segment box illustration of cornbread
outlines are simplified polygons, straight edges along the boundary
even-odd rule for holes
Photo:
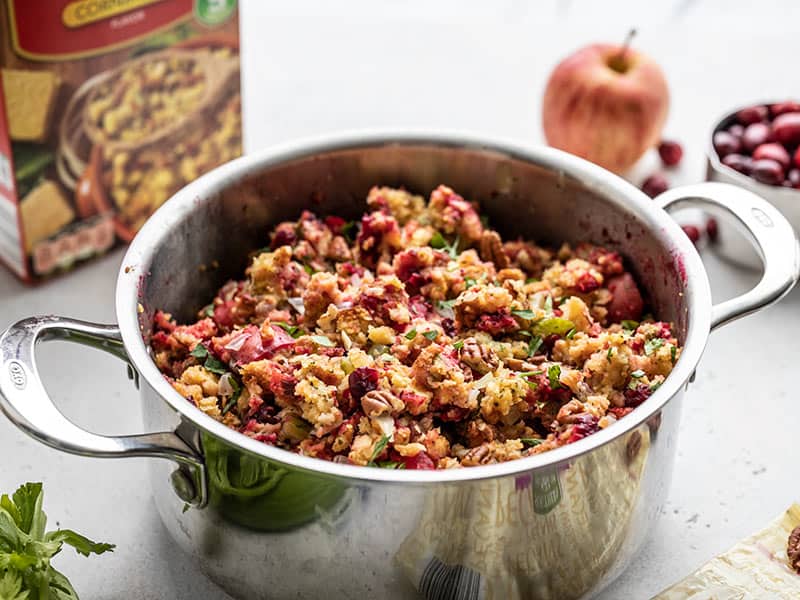
[[[176,191],[205,172],[242,153],[238,15],[237,0],[0,0],[0,261],[27,282],[65,271],[77,262],[102,253],[119,243],[129,242],[150,215]]]

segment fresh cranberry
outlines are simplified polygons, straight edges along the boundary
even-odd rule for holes
[[[276,229],[271,242],[270,247],[273,250],[285,245],[289,245],[291,246],[295,244],[297,240],[297,236],[293,224],[289,223],[285,223],[278,226]]]
[[[784,146],[778,143],[773,142],[760,145],[754,151],[752,156],[754,160],[767,159],[773,160],[779,163],[783,169],[787,169],[790,166],[791,158]]]
[[[426,452],[419,452],[416,456],[410,457],[406,457],[399,455],[399,461],[404,464],[406,469],[417,470],[433,470],[437,467],[434,462]]]
[[[662,174],[657,173],[648,177],[643,183],[641,187],[642,191],[652,198],[654,198],[669,189],[669,185],[666,179]]]
[[[376,369],[368,367],[361,367],[354,370],[348,377],[349,388],[351,395],[355,400],[360,401],[365,394],[376,389],[378,382],[379,374]]]
[[[769,114],[769,111],[767,107],[762,105],[757,105],[755,106],[747,107],[740,110],[736,113],[736,117],[739,122],[744,125],[748,125],[761,122],[766,120]]]
[[[658,152],[663,164],[670,167],[679,164],[683,156],[683,151],[682,147],[679,143],[674,141],[662,140],[658,147]]]
[[[741,148],[741,143],[740,138],[735,136],[727,131],[717,131],[713,137],[713,145],[716,152],[721,158],[731,154],[739,152]]]
[[[737,138],[741,138],[744,132],[744,127],[737,123],[728,127],[727,132],[729,133]]]
[[[800,112],[783,113],[774,119],[772,126],[772,133],[777,141],[787,146],[794,146],[800,144]]]
[[[455,337],[457,333],[456,325],[453,319],[448,317],[449,318],[443,318],[440,324],[446,335],[450,337]]]
[[[773,118],[785,113],[792,112],[800,112],[800,103],[793,101],[786,101],[778,103],[772,104],[770,107],[770,112]]]
[[[482,314],[477,321],[475,325],[476,329],[487,332],[494,336],[504,333],[508,333],[518,330],[519,326],[517,322],[509,313],[500,311],[494,313]]]
[[[794,166],[800,169],[800,147],[799,145],[794,154],[793,159]]]
[[[331,215],[324,218],[325,223],[334,235],[341,235],[342,229],[346,223],[344,219],[338,216]]]
[[[776,161],[769,159],[754,160],[751,176],[758,181],[770,185],[780,185],[784,178],[784,171],[781,165]]]
[[[787,184],[787,187],[791,187],[796,189],[800,189],[800,169],[795,168],[790,170],[784,183]]]
[[[576,283],[575,288],[581,293],[586,294],[596,290],[599,286],[597,279],[588,272],[584,272],[578,279]]]
[[[618,420],[629,414],[634,410],[630,407],[612,407],[607,411],[614,415]]]
[[[652,393],[650,386],[642,383],[636,385],[633,389],[629,388],[624,391],[624,395],[627,407],[631,407],[633,408],[637,407],[650,397]]]
[[[698,227],[694,225],[682,225],[681,227],[684,232],[690,240],[695,245],[699,242],[700,238],[700,231]]]
[[[718,221],[714,218],[709,218],[706,223],[706,233],[709,241],[713,243],[717,241],[719,233],[718,228]]]
[[[722,163],[727,166],[737,171],[746,175],[749,175],[752,169],[752,160],[750,157],[739,154],[730,154],[722,158]]]
[[[644,307],[644,302],[638,287],[631,274],[626,272],[618,276],[609,279],[606,286],[613,297],[607,306],[608,314],[608,319],[612,322],[620,322],[624,320],[631,320],[638,321],[641,317]]]
[[[592,415],[586,414],[576,416],[572,431],[567,443],[573,443],[590,435],[598,431],[599,430],[598,419]]]
[[[744,132],[741,140],[743,148],[748,152],[752,152],[757,147],[762,144],[772,141],[772,132],[769,125],[759,122],[747,126]]]

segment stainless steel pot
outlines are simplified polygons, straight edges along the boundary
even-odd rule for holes
[[[149,456],[168,459],[152,462],[152,481],[157,507],[169,532],[213,580],[233,595],[244,598],[578,598],[601,589],[623,570],[645,537],[665,499],[672,468],[683,395],[699,361],[710,330],[780,299],[798,280],[800,249],[791,227],[775,208],[747,190],[712,182],[673,190],[652,201],[626,182],[597,166],[555,150],[463,135],[391,132],[334,136],[276,148],[226,164],[180,191],[151,218],[130,246],[119,274],[116,301],[119,326],[89,324],[52,316],[28,319],[11,326],[0,339],[0,406],[11,421],[42,442],[68,452],[101,457]],[[359,215],[369,186],[380,182],[426,192],[442,182],[481,202],[493,225],[507,235],[522,235],[546,242],[593,240],[621,251],[647,290],[656,315],[674,322],[685,349],[672,374],[651,398],[617,424],[576,443],[545,454],[503,464],[444,471],[385,470],[337,464],[299,456],[239,435],[190,406],[164,379],[150,358],[147,344],[153,312],[160,307],[183,319],[190,319],[225,279],[242,271],[248,251],[264,244],[269,227],[308,208],[323,214]],[[141,390],[144,425],[150,434],[121,437],[100,436],[80,429],[57,411],[42,386],[33,357],[36,342],[60,338],[95,346],[124,359]],[[708,280],[698,253],[665,210],[686,206],[718,206],[734,215],[751,233],[764,258],[764,279],[744,296],[712,306]]]
[[[736,121],[736,114],[745,106],[742,106],[724,115],[717,123],[711,133],[707,150],[707,180],[732,184],[742,187],[766,199],[783,214],[796,231],[800,231],[800,190],[784,187],[764,184],[723,164],[713,146],[713,135],[717,132],[726,129]],[[741,228],[735,220],[731,220],[726,214],[718,215],[722,221],[717,240],[710,247],[719,255],[738,266],[753,270],[761,269],[761,261],[748,238],[748,233]],[[775,102],[764,102],[755,104],[771,105]]]

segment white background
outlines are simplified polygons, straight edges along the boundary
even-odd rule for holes
[[[797,70],[800,5],[796,0],[685,0],[657,2],[569,0],[399,1],[316,1],[274,2],[242,1],[242,33],[246,142],[248,152],[297,137],[348,128],[394,126],[464,129],[541,142],[540,101],[548,72],[565,54],[590,41],[620,41],[632,25],[640,30],[635,45],[658,60],[671,83],[672,101],[666,134],[685,143],[684,165],[670,176],[675,184],[702,180],[704,172],[703,153],[712,121],[727,108],[763,98],[800,97],[800,75]],[[800,418],[797,389],[799,293],[794,293],[776,307],[714,333],[685,406],[675,477],[662,517],[634,565],[600,597],[604,599],[647,598],[766,523],[800,497],[797,482],[796,441]],[[71,579],[83,599],[225,599],[165,535],[150,499],[144,460],[106,461],[67,456],[39,445],[0,419],[0,491],[12,491],[20,481],[43,480],[50,521],[119,545],[114,554],[87,560],[67,550],[55,562]],[[40,364],[53,397],[66,414],[80,424],[103,433],[139,432],[139,402],[120,362],[91,350],[57,344],[41,348]],[[100,322],[114,322],[113,291],[120,250],[63,278],[35,288],[25,288],[8,273],[0,272],[0,328],[23,316],[54,312]],[[754,275],[736,271],[705,252],[716,301],[741,292],[754,282]],[[631,176],[636,183],[656,162],[650,155]]]

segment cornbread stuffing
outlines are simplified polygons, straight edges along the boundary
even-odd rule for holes
[[[242,281],[229,281],[192,324],[178,325],[169,314],[157,311],[151,343],[156,363],[177,391],[206,414],[257,440],[308,456],[349,464],[406,469],[442,469],[502,462],[540,453],[580,440],[628,415],[660,386],[681,354],[670,324],[646,317],[643,297],[619,254],[588,243],[551,250],[523,240],[504,241],[482,222],[474,205],[443,184],[432,192],[429,202],[404,190],[374,187],[367,196],[368,211],[358,223],[303,212],[298,222],[281,222],[271,234],[269,248],[255,253]]]

